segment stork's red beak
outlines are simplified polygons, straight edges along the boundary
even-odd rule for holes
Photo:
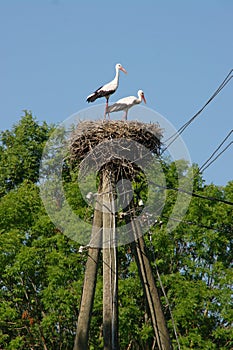
[[[142,97],[142,98],[145,104],[146,104],[146,100],[143,94]]]
[[[122,67],[120,68],[118,68],[126,74],[127,74],[127,71]]]

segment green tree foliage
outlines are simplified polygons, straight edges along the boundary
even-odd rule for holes
[[[153,251],[154,263],[161,273],[161,278],[165,287],[178,331],[179,338],[182,349],[231,349],[233,345],[233,336],[232,321],[233,317],[232,300],[232,283],[233,279],[232,264],[232,234],[233,230],[232,219],[232,206],[213,199],[232,201],[233,182],[229,183],[224,189],[213,185],[196,185],[203,182],[200,178],[197,182],[193,192],[212,199],[197,198],[193,197],[186,215],[182,222],[173,232],[168,232],[161,227],[153,232]],[[166,221],[167,215],[163,219]]]
[[[49,134],[52,129],[45,123],[39,125],[33,117],[31,113],[25,111],[25,115],[19,122],[13,126],[12,130],[8,130],[1,132],[0,136],[1,140],[0,147],[0,186],[1,190],[0,195],[4,194],[8,191],[14,188],[27,179],[35,183],[38,179],[39,171],[39,166],[41,157],[45,142],[48,138]]]
[[[81,296],[87,253],[78,254],[79,245],[62,234],[50,220],[41,202],[37,184],[38,180],[40,160],[45,143],[54,128],[44,123],[40,125],[30,113],[25,112],[25,116],[11,129],[1,133],[0,148],[0,349],[8,350],[25,349],[72,349]],[[181,162],[178,171],[175,164],[164,160],[163,169],[168,189],[164,189],[166,196],[166,203],[160,218],[162,224],[155,226],[145,238],[164,309],[174,348],[178,349],[168,305],[157,276],[158,271],[172,312],[181,349],[203,349],[230,350],[233,346],[233,334],[231,323],[233,318],[232,299],[232,206],[219,201],[193,197],[188,210],[181,223],[171,232],[165,228],[177,196],[177,179],[186,175],[189,170],[185,163]],[[119,247],[119,336],[121,349],[142,350],[153,349],[154,338],[147,306],[143,294],[134,257],[129,246]],[[100,263],[99,268],[90,335],[90,350],[103,349],[102,320],[102,267]],[[76,181],[76,176],[67,170],[64,177],[66,195],[72,208],[82,217],[89,221],[93,212],[82,199]],[[204,196],[233,202],[233,182],[229,182],[225,187],[204,184],[202,177],[197,175],[194,182],[194,192]],[[146,198],[146,194],[142,192],[142,199]],[[137,187],[138,195],[141,189]]]
[[[40,126],[27,112],[18,125],[14,126],[12,131],[5,131],[2,135],[1,159],[5,159],[1,171],[0,228],[0,276],[0,349],[70,349],[73,341],[76,320],[78,315],[78,308],[81,292],[84,263],[77,253],[78,245],[64,236],[51,222],[42,205],[39,194],[39,190],[36,184],[38,177],[39,165],[44,143],[48,138],[52,129],[44,123]]]

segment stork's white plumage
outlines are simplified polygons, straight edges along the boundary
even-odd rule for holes
[[[105,114],[106,117],[106,114],[108,106],[108,102],[110,95],[111,95],[117,90],[119,82],[119,76],[120,70],[124,72],[125,73],[127,73],[125,69],[123,68],[121,64],[117,63],[115,67],[116,72],[115,77],[112,81],[104,85],[97,89],[94,93],[90,94],[87,98],[87,102],[93,102],[97,99],[103,97],[107,98],[106,99],[106,103]]]
[[[140,104],[142,101],[143,100],[145,104],[146,102],[146,100],[144,96],[144,92],[141,90],[139,90],[138,93],[138,98],[134,96],[130,96],[123,98],[119,100],[115,103],[107,107],[107,113],[110,113],[120,111],[125,111],[124,118],[126,121],[127,119],[128,110],[135,105]]]

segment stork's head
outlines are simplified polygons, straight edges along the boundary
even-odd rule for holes
[[[146,101],[143,90],[139,90],[138,93],[139,98],[140,98],[140,96],[146,105]]]
[[[120,70],[124,72],[126,75],[127,73],[127,72],[119,62],[118,64],[116,64],[115,68],[117,69],[115,70]]]

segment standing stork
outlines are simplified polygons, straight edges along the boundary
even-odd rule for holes
[[[90,95],[88,96],[86,101],[89,103],[89,102],[93,102],[97,99],[103,97],[107,98],[106,99],[106,102],[105,113],[104,117],[106,117],[106,115],[108,107],[108,102],[110,95],[111,95],[117,90],[119,82],[119,76],[120,70],[127,74],[126,70],[122,67],[122,65],[118,63],[115,67],[116,72],[115,77],[112,81],[104,85],[99,88],[94,92]]]
[[[126,121],[127,119],[128,110],[135,105],[140,104],[142,101],[143,100],[145,104],[146,102],[146,100],[144,96],[144,92],[141,90],[139,90],[138,93],[138,98],[134,96],[130,96],[123,98],[119,100],[115,103],[107,107],[107,113],[110,113],[120,111],[125,111],[125,113],[123,117]]]

